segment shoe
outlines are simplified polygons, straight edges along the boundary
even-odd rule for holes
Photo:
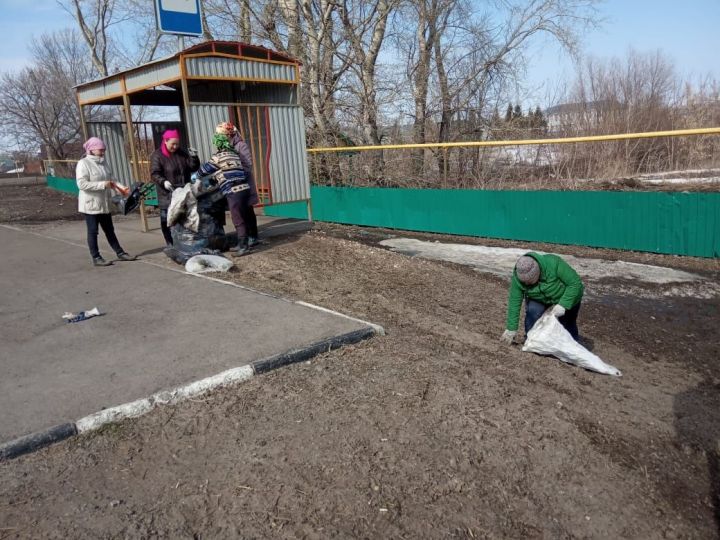
[[[102,256],[98,256],[100,257],[93,258],[93,266],[100,267],[108,266],[112,265],[112,262],[106,261]]]
[[[231,253],[232,251],[232,256],[236,256],[238,257],[244,255],[249,251],[248,242],[248,237],[239,237],[238,243],[236,247],[230,248]]]
[[[258,237],[254,237],[250,236],[252,237],[248,237],[248,246],[249,248],[253,248],[257,246],[261,243]]]
[[[121,261],[135,261],[137,257],[136,256],[132,256],[125,252],[121,252],[123,253],[117,254],[117,259]]]

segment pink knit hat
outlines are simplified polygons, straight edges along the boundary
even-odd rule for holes
[[[84,150],[89,154],[92,150],[102,150],[106,149],[106,145],[100,138],[96,137],[90,137],[83,145]]]
[[[174,129],[170,130],[166,130],[162,135],[162,139],[163,143],[161,143],[160,148],[161,151],[164,156],[169,157],[170,153],[167,148],[165,142],[170,139],[178,139],[179,141],[180,136],[179,131]]]
[[[173,138],[177,139],[181,138],[178,130],[173,129],[171,130],[167,130],[163,133],[162,138],[164,140],[168,140]]]

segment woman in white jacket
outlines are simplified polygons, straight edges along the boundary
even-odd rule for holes
[[[91,137],[83,145],[87,155],[79,161],[76,168],[76,180],[79,191],[79,212],[84,214],[87,227],[87,241],[94,266],[109,266],[113,262],[106,261],[100,254],[98,244],[98,227],[102,228],[110,245],[117,255],[117,259],[127,261],[135,259],[122,248],[115,234],[111,213],[111,198],[113,189],[126,195],[129,189],[111,180],[112,174],[104,159],[106,148],[104,142],[96,137]]]

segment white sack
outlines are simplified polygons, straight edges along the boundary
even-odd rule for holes
[[[547,310],[531,329],[528,334],[522,350],[526,352],[532,352],[544,355],[551,355],[566,363],[576,365],[585,369],[608,375],[621,376],[620,370],[604,362],[597,356],[575,341],[570,334],[554,316]]]
[[[184,217],[184,219],[181,223],[184,227],[194,232],[198,232],[199,222],[199,215],[197,211],[197,200],[192,190],[192,184],[187,184],[181,188],[173,190],[170,204],[168,208],[167,221],[169,228],[177,223]]]
[[[226,272],[232,267],[234,263],[223,256],[213,255],[195,255],[188,260],[185,265],[185,270],[190,273]]]

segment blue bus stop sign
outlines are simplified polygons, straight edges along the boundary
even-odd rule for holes
[[[200,0],[155,0],[157,21],[159,30],[164,33],[192,36],[199,36],[203,35]]]

